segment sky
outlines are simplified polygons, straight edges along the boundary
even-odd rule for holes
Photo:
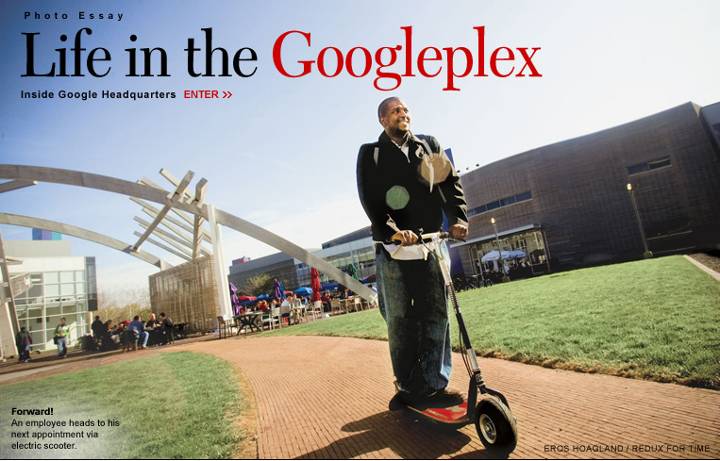
[[[85,171],[133,181],[144,177],[171,187],[157,172],[164,167],[179,178],[189,170],[208,180],[207,203],[266,228],[306,248],[318,248],[321,243],[369,224],[356,196],[355,165],[359,145],[375,140],[382,130],[375,117],[378,103],[387,96],[400,95],[411,109],[413,132],[433,135],[453,151],[456,167],[463,172],[531,149],[619,125],[691,101],[703,106],[720,101],[720,62],[718,58],[720,1],[541,1],[479,1],[392,3],[377,1],[264,1],[146,2],[128,1],[7,1],[0,3],[0,48],[5,61],[0,71],[0,163],[33,165]],[[444,91],[446,62],[438,78],[404,77],[396,91],[374,89],[375,66],[366,77],[322,77],[315,66],[311,74],[301,78],[284,78],[273,65],[273,44],[284,31],[297,30],[312,34],[309,47],[298,35],[289,36],[281,56],[291,73],[302,68],[298,61],[316,59],[320,50],[331,45],[345,52],[360,45],[374,54],[377,48],[404,44],[403,26],[412,26],[414,55],[425,46],[478,48],[474,27],[485,26],[485,62],[494,48],[540,48],[531,59],[542,77],[471,77],[455,79],[459,91]],[[32,187],[0,194],[0,211],[62,221],[133,243],[139,227],[132,219],[144,213],[126,197],[84,188],[42,183]],[[83,48],[105,47],[112,55],[107,77],[22,77],[26,64],[26,33],[36,33],[34,60],[38,73],[46,72],[57,59],[56,48],[71,48],[80,27],[91,27],[92,35],[82,35]],[[243,47],[255,50],[257,70],[252,77],[190,77],[185,49],[191,36],[202,46],[204,28],[213,28],[213,47],[225,47],[231,55]],[[147,287],[147,276],[157,269],[117,251],[66,236],[72,243],[74,255],[96,256],[99,289],[109,291]],[[23,91],[175,91],[176,99],[131,101],[115,100],[22,99]],[[128,77],[125,47],[165,48],[170,77]],[[241,256],[261,257],[277,250],[227,228],[222,231],[226,262]],[[233,92],[232,98],[211,100],[183,99],[184,89],[214,89]],[[31,229],[0,225],[3,239],[30,239]],[[115,20],[79,20],[80,13],[114,13]],[[174,263],[180,259],[146,243],[142,248]],[[69,19],[42,19],[57,12]],[[458,56],[455,66],[461,70],[465,61]],[[67,51],[70,69],[74,64],[72,51]],[[388,68],[402,71],[402,57],[397,66]]]

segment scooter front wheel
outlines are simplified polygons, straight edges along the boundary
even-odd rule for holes
[[[488,398],[482,400],[477,406],[475,414],[475,426],[479,437],[484,446],[489,450],[499,453],[508,454],[514,450],[517,442],[517,433],[514,418],[507,407],[497,399],[493,398]]]

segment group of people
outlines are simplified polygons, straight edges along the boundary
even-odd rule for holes
[[[115,349],[120,345],[126,351],[146,348],[153,345],[164,345],[174,341],[173,322],[165,313],[161,312],[158,319],[155,314],[151,313],[147,321],[143,321],[139,315],[134,316],[132,321],[126,320],[115,324],[110,320],[103,322],[97,315],[91,326],[96,349],[102,351]]]
[[[265,313],[270,311],[275,308],[280,307],[284,307],[289,308],[290,314],[284,314],[285,317],[290,317],[291,321],[297,321],[300,319],[293,319],[291,314],[299,309],[306,308],[311,302],[309,298],[300,296],[293,294],[289,294],[283,299],[258,300],[254,310]],[[351,296],[353,296],[353,292],[347,289],[334,292],[326,291],[322,293],[320,300],[322,304],[324,312],[332,312],[332,299],[346,299]],[[244,314],[247,308],[243,307],[239,310],[238,314]]]
[[[323,308],[323,312],[332,312],[332,300],[335,299],[343,300],[354,296],[354,292],[348,289],[343,289],[334,292],[324,291],[320,298]]]

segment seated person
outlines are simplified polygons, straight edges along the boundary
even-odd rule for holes
[[[157,345],[161,343],[162,337],[162,327],[160,323],[157,319],[155,313],[151,313],[149,318],[145,325],[145,330],[149,335],[148,346]]]
[[[163,312],[161,312],[159,321],[160,321],[162,336],[162,343],[163,345],[174,342],[173,321]]]
[[[124,352],[136,349],[136,345],[138,337],[136,331],[132,329],[128,328],[124,328],[120,335],[122,346],[123,353]]]
[[[145,330],[145,325],[137,314],[133,319],[128,328],[134,332],[135,336],[138,340],[138,343],[141,349],[147,348],[147,343],[149,338],[149,334]]]

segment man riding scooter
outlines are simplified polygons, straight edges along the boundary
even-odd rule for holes
[[[398,392],[390,403],[390,409],[397,409],[403,404],[432,404],[450,399],[462,401],[462,397],[447,389],[451,370],[451,349],[445,285],[436,255],[417,240],[419,231],[430,233],[440,231],[444,213],[448,220],[450,237],[463,241],[468,236],[467,207],[459,178],[447,156],[434,136],[414,135],[410,130],[410,113],[403,101],[395,96],[381,102],[378,108],[378,119],[383,128],[378,141],[360,146],[357,165],[358,191],[362,205],[372,224],[372,233],[375,243],[378,290],[380,310],[387,324],[390,354]]]

